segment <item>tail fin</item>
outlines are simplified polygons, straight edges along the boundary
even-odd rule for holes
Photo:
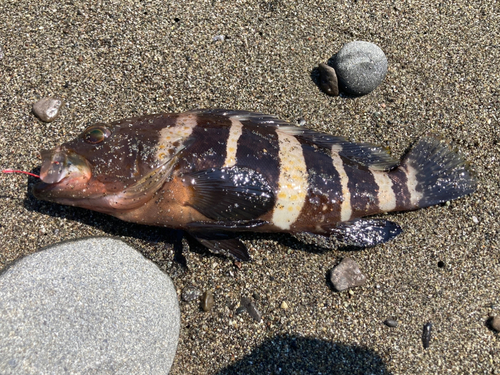
[[[426,207],[462,197],[472,193],[476,190],[476,181],[465,167],[463,159],[457,154],[452,151],[438,140],[431,137],[423,137],[403,159],[401,167],[406,170],[408,181],[408,187],[413,193],[411,198],[417,198],[412,203],[419,207]]]

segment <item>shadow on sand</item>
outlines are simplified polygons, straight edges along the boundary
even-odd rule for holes
[[[390,374],[380,356],[372,350],[358,346],[350,346],[316,339],[293,336],[278,336],[267,341],[236,363],[220,371],[216,375],[259,375],[278,374],[282,375],[321,374],[351,374]]]

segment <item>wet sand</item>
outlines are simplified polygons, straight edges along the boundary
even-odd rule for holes
[[[402,155],[420,136],[431,133],[447,141],[467,159],[480,184],[476,193],[448,204],[387,217],[400,224],[405,232],[390,243],[350,253],[325,240],[310,237],[298,239],[283,235],[244,235],[254,261],[237,268],[231,260],[196,251],[185,251],[189,270],[184,272],[174,260],[175,231],[142,227],[84,210],[38,201],[28,191],[36,179],[22,175],[0,175],[0,268],[51,243],[92,235],[107,235],[124,239],[171,276],[179,292],[188,284],[214,292],[216,305],[208,314],[197,303],[181,303],[181,337],[171,374],[389,374],[500,373],[500,338],[484,324],[490,315],[500,315],[499,189],[500,145],[499,115],[500,75],[500,9],[495,2],[462,0],[440,4],[433,1],[272,1],[104,1],[90,7],[86,1],[41,2],[21,1],[0,3],[0,73],[2,88],[0,95],[0,167],[31,171],[39,165],[39,150],[52,147],[76,136],[88,125],[147,113],[178,112],[196,108],[227,108],[271,113],[296,124],[300,117],[313,129],[389,147],[394,155]],[[387,55],[390,70],[381,86],[368,96],[355,99],[325,96],[314,83],[316,64],[328,61],[343,44],[355,39],[377,43]],[[354,258],[368,278],[366,286],[342,293],[334,292],[327,283],[326,272],[346,256]],[[41,123],[31,112],[32,103],[45,96],[57,96],[66,101],[59,118],[51,124]],[[241,297],[253,297],[264,321],[257,324],[248,314],[234,315]],[[433,322],[433,335],[428,349],[423,349],[421,340],[423,324]],[[381,322],[390,317],[400,322],[397,328],[388,328]]]

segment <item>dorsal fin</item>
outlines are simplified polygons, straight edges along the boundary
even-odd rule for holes
[[[336,152],[346,161],[364,168],[370,168],[374,170],[387,171],[395,168],[399,166],[399,161],[391,156],[387,151],[380,147],[369,143],[360,143],[352,142],[343,137],[330,135],[325,133],[316,132],[316,131],[291,125],[279,126],[279,130],[295,136],[300,141],[307,144],[314,145],[321,148],[326,149],[332,152]]]
[[[222,116],[229,118],[235,118],[244,124],[250,126],[269,126],[277,128],[278,131],[293,135],[302,143],[310,144],[327,150],[331,152],[334,145],[334,152],[336,152],[346,161],[364,168],[370,168],[374,170],[387,171],[395,168],[399,166],[399,161],[391,156],[387,151],[380,147],[369,143],[362,143],[350,142],[345,137],[334,136],[324,133],[317,132],[313,130],[293,125],[286,121],[270,115],[245,111],[218,109],[211,110],[200,110],[190,111],[199,115]]]
[[[220,116],[228,118],[234,118],[245,124],[251,125],[262,126],[292,126],[290,123],[275,116],[270,115],[256,112],[244,111],[237,110],[215,109],[208,110],[193,110],[188,112],[194,113],[200,116]]]

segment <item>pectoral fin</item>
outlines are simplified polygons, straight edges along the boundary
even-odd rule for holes
[[[186,175],[184,176],[185,184],[193,190],[192,199],[188,204],[210,219],[221,221],[230,221],[253,220],[271,210],[274,205],[274,194],[269,184],[262,174],[250,169],[234,167],[218,169],[211,169]]]
[[[380,219],[358,219],[348,222],[339,223],[330,227],[322,227],[330,235],[334,236],[338,239],[348,245],[358,247],[372,247],[379,244],[384,243],[392,239],[402,232],[402,230],[397,223]]]

